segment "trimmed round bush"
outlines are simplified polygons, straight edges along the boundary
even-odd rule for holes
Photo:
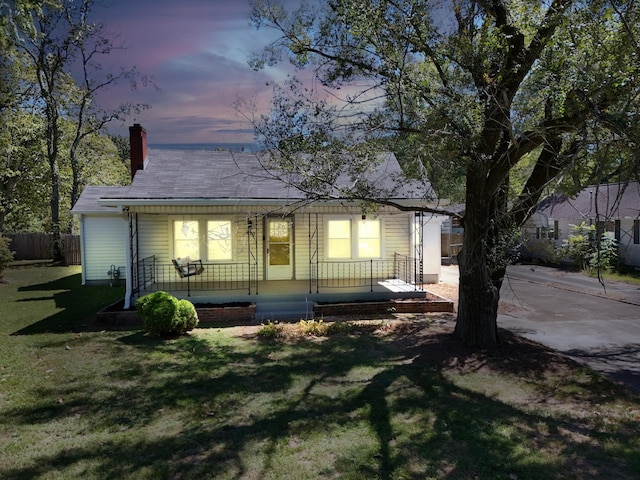
[[[179,323],[183,329],[183,332],[191,331],[197,326],[199,321],[196,310],[193,304],[189,300],[183,299],[178,301],[178,315],[180,319]]]
[[[166,292],[160,291],[142,297],[136,301],[136,309],[143,321],[145,330],[151,335],[158,336],[179,335],[191,330],[197,325],[198,321],[197,313],[192,303],[187,300],[179,300]]]

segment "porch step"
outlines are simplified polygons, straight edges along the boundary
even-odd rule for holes
[[[294,320],[309,319],[313,318],[313,300],[298,297],[294,298],[273,298],[263,297],[256,299],[256,310],[255,314],[256,320],[262,323],[271,320]]]
[[[419,290],[415,286],[398,279],[391,279],[387,280],[378,282],[379,285],[389,290],[389,291],[397,293],[402,292],[413,292]]]

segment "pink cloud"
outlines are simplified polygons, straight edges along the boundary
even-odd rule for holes
[[[117,70],[135,65],[140,72],[153,78],[160,91],[150,88],[142,88],[132,92],[125,84],[101,93],[100,101],[109,106],[124,102],[147,103],[152,107],[127,123],[140,122],[147,128],[151,142],[161,143],[216,142],[246,142],[254,137],[250,125],[230,106],[238,99],[254,102],[266,111],[272,90],[265,84],[282,75],[277,70],[253,72],[246,62],[250,53],[261,49],[268,41],[268,33],[255,31],[249,22],[250,7],[247,3],[235,1],[147,1],[115,0],[111,6],[95,12],[94,20],[104,23],[110,31],[118,33],[128,47],[124,50],[112,52],[103,62],[108,69]],[[126,124],[111,128],[115,133],[126,134]]]

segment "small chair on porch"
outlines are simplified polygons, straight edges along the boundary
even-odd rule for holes
[[[182,258],[172,259],[172,262],[178,273],[181,278],[190,277],[190,276],[199,275],[204,271],[204,267],[201,260],[193,260],[189,257],[184,257]]]

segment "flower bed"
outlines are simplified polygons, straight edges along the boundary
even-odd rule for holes
[[[197,312],[200,324],[207,323],[253,323],[255,320],[255,311],[256,307],[255,303],[249,302],[237,302],[233,303],[213,304],[194,304]],[[137,317],[135,307],[128,310],[124,310],[124,301],[122,300],[100,310],[96,315],[96,320],[98,324],[116,326],[141,324],[141,320]]]
[[[430,293],[427,298],[421,299],[395,299],[384,301],[359,301],[339,303],[318,303],[314,304],[314,315],[341,315],[364,314],[401,313],[454,313],[454,305],[452,301]]]

